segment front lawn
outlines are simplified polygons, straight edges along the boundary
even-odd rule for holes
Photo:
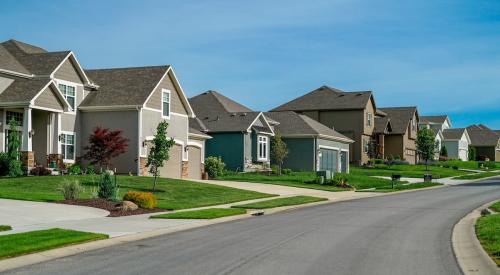
[[[500,212],[500,201],[499,201],[495,203],[489,207],[491,209],[495,211],[496,212]]]
[[[399,182],[394,186],[394,188],[391,187],[393,186],[386,186],[378,187],[374,189],[370,190],[366,190],[366,191],[371,192],[382,192],[386,193],[391,192],[395,192],[405,190],[419,189],[424,188],[443,185],[442,184],[433,182],[426,182],[410,184],[404,184],[404,185]]]
[[[12,227],[7,225],[0,225],[0,232],[3,231],[7,231],[12,230]]]
[[[451,167],[455,166],[460,168],[463,169],[477,170],[481,170],[481,168],[479,168],[479,162],[477,161],[467,161],[453,160],[450,160],[446,161],[441,161],[436,164],[438,164],[442,166],[447,166]],[[495,162],[491,161],[486,165],[492,166],[492,165],[497,167],[491,167],[488,169],[493,169],[500,168],[500,162]]]
[[[0,236],[0,259],[5,258],[13,257],[26,254],[38,252],[61,247],[69,245],[104,239],[108,238],[108,235],[76,231],[72,230],[67,230],[55,228],[55,229],[44,230],[13,234]]]
[[[211,208],[207,209],[188,211],[182,211],[173,213],[169,213],[151,216],[150,218],[157,219],[212,219],[224,217],[229,216],[245,214],[246,210],[245,209],[227,208]]]
[[[327,191],[348,191],[349,189],[328,185],[324,185],[313,183],[317,176],[315,172],[293,172],[289,175],[283,175],[279,176],[273,175],[268,175],[257,173],[241,173],[229,172],[224,175],[217,178],[219,180],[250,182],[264,183],[289,186],[303,188],[315,189]],[[389,185],[391,182],[390,180],[353,174],[346,174],[348,180],[348,184],[352,185],[355,189],[363,189]]]
[[[495,262],[500,266],[500,214],[494,214],[490,215],[484,216],[478,219],[475,226],[477,236],[481,244],[486,251]]]
[[[394,174],[398,174],[403,177],[418,178],[423,178],[424,174],[432,174],[434,178],[443,178],[448,177],[465,175],[471,173],[463,171],[457,170],[452,168],[448,168],[435,166],[428,166],[428,172],[425,165],[390,165],[392,166],[384,165],[377,165],[373,168],[363,167],[351,167],[351,174],[357,175],[372,176],[384,176],[389,177]]]
[[[158,203],[157,207],[165,209],[183,209],[222,204],[268,197],[272,197],[273,195],[202,183],[182,180],[159,178],[155,195]],[[34,177],[4,178],[0,179],[0,198],[14,199],[36,201],[54,201],[65,200],[58,188],[64,179],[76,179],[85,187],[85,191],[81,197],[90,199],[92,190],[96,188],[99,176],[88,176],[52,176]],[[121,197],[129,190],[142,191],[148,191],[152,188],[153,178],[149,177],[125,176],[118,175],[117,180]]]
[[[235,208],[256,209],[263,209],[279,207],[297,205],[328,200],[325,198],[321,198],[309,196],[295,196],[293,197],[289,197],[273,199],[264,201],[246,204],[242,205],[237,205],[231,207]]]
[[[479,179],[489,177],[500,176],[500,172],[481,172],[483,173],[479,173],[473,174],[460,176],[458,177],[453,178],[455,179],[463,180],[472,179]]]

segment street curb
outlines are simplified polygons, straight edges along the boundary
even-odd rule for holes
[[[483,205],[475,209],[464,217],[454,226],[452,236],[452,244],[455,257],[462,271],[465,275],[474,274],[499,274],[500,270],[494,262],[485,251],[477,238],[475,231],[475,226],[477,219],[481,217],[481,210],[487,208],[495,202],[496,200]]]

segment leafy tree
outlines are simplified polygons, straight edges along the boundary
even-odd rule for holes
[[[472,146],[469,146],[468,157],[469,160],[471,161],[475,161],[476,159],[476,148]]]
[[[116,157],[126,152],[128,145],[129,140],[122,136],[123,130],[111,130],[106,128],[96,127],[93,132],[89,137],[89,145],[83,148],[87,151],[83,157],[84,158],[90,161],[91,165],[99,165],[101,168],[105,166],[107,170],[111,160],[111,159]]]
[[[17,122],[13,118],[9,123],[8,146],[8,175],[11,177],[17,177],[22,175],[23,173],[21,166],[20,155],[20,144],[21,146],[20,134],[17,128],[18,126]]]
[[[449,157],[448,156],[447,148],[444,146],[442,146],[440,151],[440,155],[445,157]]]
[[[278,171],[278,175],[281,175],[283,163],[289,152],[286,144],[282,139],[281,134],[277,131],[271,141],[271,156],[274,161],[278,166],[277,173]]]
[[[149,167],[149,172],[154,175],[154,179],[153,192],[155,190],[157,179],[160,175],[160,171],[159,168],[163,167],[165,161],[169,160],[169,149],[176,144],[173,138],[167,138],[167,129],[169,124],[165,121],[163,121],[158,124],[155,136],[154,136],[148,157],[146,167]]]
[[[433,131],[429,129],[422,129],[418,131],[416,144],[418,155],[419,155],[421,159],[425,160],[426,166],[426,170],[428,170],[428,160],[433,159],[434,156],[437,150],[438,145],[437,144],[435,140],[435,135]]]

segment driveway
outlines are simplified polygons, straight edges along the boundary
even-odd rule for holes
[[[221,274],[452,274],[461,274],[452,250],[451,235],[454,224],[473,209],[487,202],[500,198],[500,179],[471,184],[404,193],[322,205],[214,225],[92,251],[15,270],[7,274]]]

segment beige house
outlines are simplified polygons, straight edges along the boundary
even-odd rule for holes
[[[331,128],[354,141],[350,146],[350,154],[349,158],[352,164],[359,165],[367,163],[370,158],[370,148],[373,143],[375,125],[376,107],[374,97],[372,91],[354,92],[347,92],[326,86],[323,86],[271,110],[271,112],[284,111],[293,111],[297,113],[305,115]],[[384,131],[379,134],[383,135]]]
[[[500,134],[486,126],[482,124],[476,125],[471,125],[466,128],[468,133],[470,137],[470,145],[476,149],[476,154],[477,160],[481,160],[500,161]]]
[[[9,121],[15,119],[19,125],[18,131],[22,138],[22,163],[29,168],[39,165],[45,166],[52,162],[56,162],[60,166],[80,161],[89,136],[96,126],[113,129],[121,129],[124,135],[130,142],[126,153],[112,160],[112,167],[119,173],[129,173],[146,176],[145,162],[148,154],[149,142],[153,137],[156,127],[160,121],[165,120],[169,123],[168,134],[177,144],[171,149],[170,158],[161,171],[161,176],[175,178],[200,178],[203,165],[204,140],[209,136],[189,132],[189,119],[195,116],[171,66],[86,70],[82,69],[73,52],[50,52],[38,47],[14,40],[10,40],[0,44],[0,114],[1,120],[0,151],[7,151],[7,135],[9,131]]]
[[[390,156],[396,158],[398,157],[407,161],[411,164],[417,163],[418,159],[416,148],[416,141],[418,129],[419,115],[416,107],[392,107],[390,108],[381,108],[380,110],[386,114],[388,119],[390,119],[391,127],[391,132],[385,136],[385,154],[386,158]]]

